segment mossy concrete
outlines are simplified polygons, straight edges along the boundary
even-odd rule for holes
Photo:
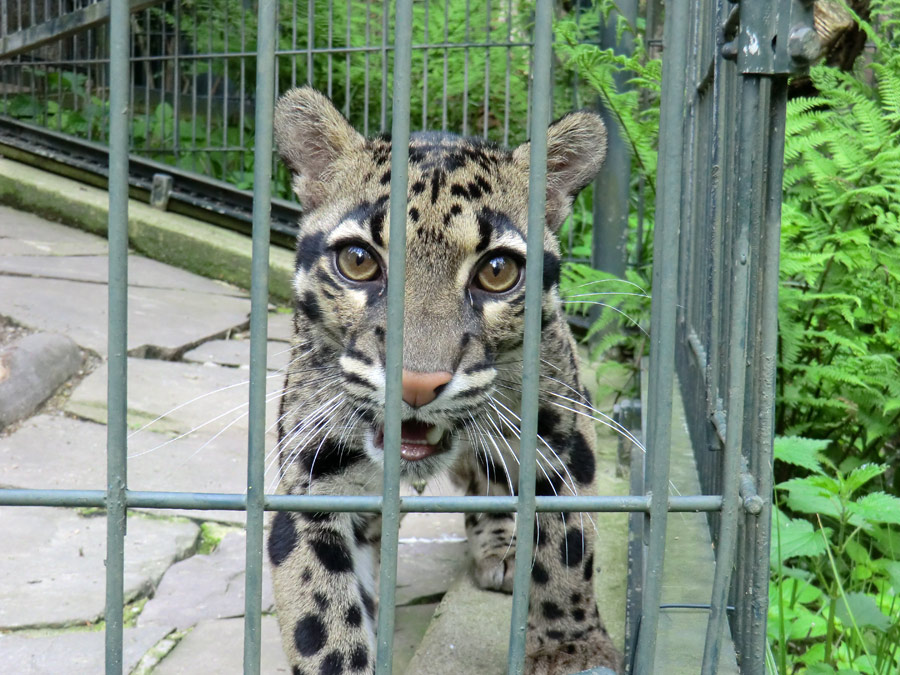
[[[249,289],[251,276],[251,246],[250,237],[178,214],[159,210],[132,198],[129,202],[129,243],[134,250],[154,259],[215,279],[219,279]],[[91,186],[4,158],[0,158],[0,202],[22,210],[34,212],[48,218],[101,235],[106,236],[108,217],[108,191]],[[292,252],[274,245],[270,250],[269,288],[271,298],[281,301],[290,301],[294,261]]]

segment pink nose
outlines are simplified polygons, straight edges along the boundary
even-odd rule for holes
[[[402,372],[402,399],[414,408],[419,408],[433,401],[437,396],[440,389],[452,379],[452,373],[443,371],[427,373],[404,370]]]

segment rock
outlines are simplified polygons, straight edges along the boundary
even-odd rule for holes
[[[34,627],[61,627],[93,623],[103,617],[105,598],[106,519],[102,517],[85,517],[70,509],[37,507],[5,507],[0,510],[0,529],[4,537],[4,546],[0,552],[0,630]],[[151,591],[171,564],[189,553],[195,545],[199,532],[198,526],[188,521],[163,521],[134,515],[128,518],[125,546],[125,599],[130,601]]]
[[[226,674],[243,672],[243,620],[236,618],[202,622],[186,635],[154,671],[154,675],[190,675],[204,673]],[[276,618],[263,615],[261,625],[261,663],[260,672],[270,675],[290,674],[291,670],[283,653]]]
[[[61,255],[10,255],[3,251],[5,255],[0,255],[0,274],[106,284],[108,279],[108,258],[104,256],[80,255],[71,256]],[[128,256],[128,280],[131,287],[166,289],[248,298],[246,291],[220,281],[205,278],[155,260],[132,254]]]
[[[10,634],[0,635],[0,666],[4,672],[34,675],[58,675],[62,673],[104,673],[105,653],[105,632],[91,630],[37,636]],[[123,635],[123,672],[130,673],[145,653],[166,636],[171,629],[162,625],[139,628],[125,628]]]
[[[63,383],[78,371],[82,362],[82,355],[77,345],[65,336],[46,333],[40,333],[27,336],[0,351],[0,429],[20,419],[27,417]]]
[[[202,425],[202,431],[211,435],[233,422],[231,429],[246,432],[249,373],[245,370],[213,366],[130,358],[128,362],[128,423],[130,428],[138,429],[149,423],[148,429],[160,433],[185,433]],[[107,419],[106,399],[107,367],[103,365],[82,381],[72,394],[66,407],[67,411],[83,418],[105,423]],[[267,392],[278,392],[283,386],[283,375],[271,374],[267,382]],[[274,395],[267,406],[267,426],[274,425],[279,398]]]
[[[195,555],[174,565],[165,573],[153,598],[148,601],[138,619],[139,627],[154,624],[170,626],[183,630],[201,621],[239,617],[244,616],[245,604],[245,556],[246,536],[245,532],[233,532],[226,535],[215,550],[208,555]],[[267,565],[264,569],[262,596],[262,612],[271,612],[273,604],[272,587]]]
[[[286,342],[290,342],[293,332],[293,314],[289,312],[271,312],[269,315],[267,335],[269,340]]]
[[[104,255],[107,251],[107,242],[104,238],[49,221],[32,214],[0,206],[0,248],[4,255],[43,256],[78,255]]]
[[[0,438],[0,486],[26,488],[65,489],[106,489],[106,429],[104,425],[57,415],[39,415],[25,422],[11,435]],[[128,486],[133,490],[245,493],[247,477],[246,463],[247,449],[246,432],[229,430],[214,439],[212,431],[175,440],[165,435],[143,430],[129,439]],[[146,509],[153,513],[166,516],[184,516],[199,520],[212,520],[240,524],[246,522],[243,511],[209,511]]]
[[[130,355],[175,358],[185,351],[206,340],[223,335],[246,325],[250,308],[249,300],[245,298],[166,288],[131,287],[128,294],[129,302],[128,349]],[[0,274],[0,313],[10,317],[18,323],[40,330],[64,333],[82,347],[104,356],[107,352],[107,288],[105,284],[7,275]]]
[[[250,338],[243,340],[232,339],[228,340],[211,340],[186,353],[183,358],[186,362],[197,363],[209,363],[233,367],[240,366],[249,368],[250,358]],[[284,342],[271,341],[267,342],[267,370],[283,372],[290,360],[290,346]]]

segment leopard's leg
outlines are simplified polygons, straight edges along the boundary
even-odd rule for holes
[[[529,675],[564,675],[604,665],[618,672],[621,666],[621,656],[613,644],[599,613],[593,588],[595,530],[591,513],[539,513],[536,520],[534,562],[532,566],[525,671]],[[537,474],[536,491],[537,495],[594,495],[595,437],[592,425],[574,416],[567,419],[551,411],[541,410],[544,444]]]
[[[375,658],[375,548],[368,533],[377,517],[357,514],[311,514],[278,512],[273,519],[268,544],[278,616],[284,649],[294,673],[373,673]]]

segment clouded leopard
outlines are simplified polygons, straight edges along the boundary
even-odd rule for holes
[[[410,483],[447,473],[471,495],[504,495],[516,491],[529,158],[529,144],[509,150],[479,139],[425,131],[410,136],[407,208],[407,269],[403,352],[401,472]],[[278,426],[282,494],[380,494],[382,485],[384,370],[391,139],[361,137],[323,95],[304,87],[287,92],[276,106],[275,133],[279,153],[292,174],[292,186],[305,211],[299,226],[294,284],[294,338]],[[268,544],[283,644],[294,673],[319,674],[374,672],[375,571],[381,522],[371,514],[278,512],[273,519]],[[555,122],[548,130],[546,233],[544,240],[538,495],[590,494],[595,472],[593,427],[580,408],[590,403],[579,381],[574,342],[562,312],[558,291],[560,256],[555,234],[569,212],[574,196],[596,175],[605,155],[606,135],[602,121],[594,113],[575,112]],[[562,675],[595,666],[618,668],[620,659],[599,616],[592,590],[593,542],[579,514],[546,513],[538,516],[527,639],[526,673]],[[512,514],[482,514],[465,518],[476,581],[482,588],[511,591],[515,524]]]

